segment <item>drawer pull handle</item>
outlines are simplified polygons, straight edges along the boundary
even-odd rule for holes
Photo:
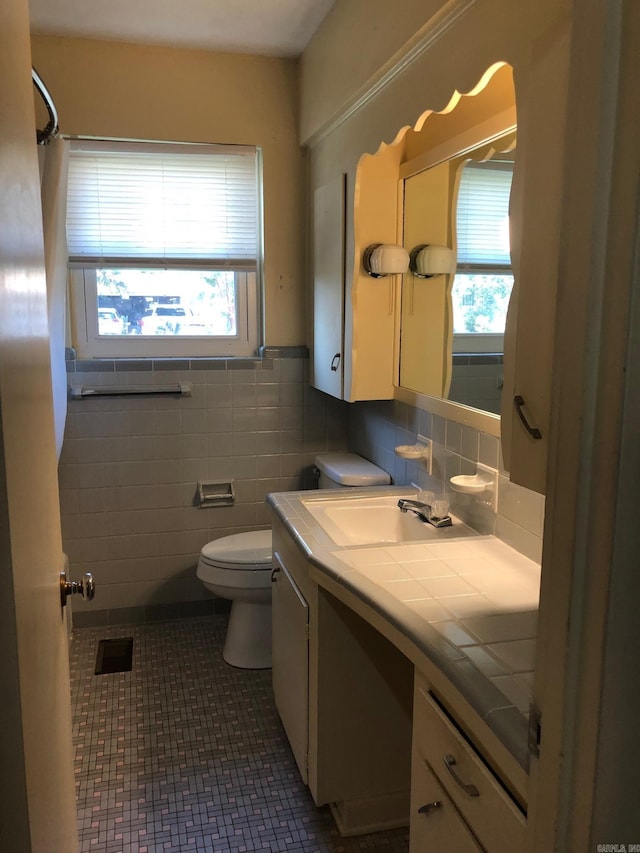
[[[457,763],[455,757],[449,754],[444,757],[444,763],[448,771],[457,783],[465,792],[469,797],[479,797],[480,794],[477,788],[472,784],[468,784],[464,783],[454,768]]]
[[[427,815],[433,810],[440,809],[443,805],[441,801],[433,801],[435,802],[428,803],[418,808],[418,813]]]
[[[542,439],[542,435],[539,429],[530,425],[524,413],[523,408],[525,403],[524,398],[520,395],[516,395],[513,399],[516,409],[516,411],[524,427],[532,438],[538,440]]]
[[[276,578],[277,574],[281,571],[281,567],[277,565],[273,569],[271,573],[271,582],[274,583],[276,582]]]

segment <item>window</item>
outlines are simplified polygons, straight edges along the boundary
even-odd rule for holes
[[[509,238],[509,201],[514,163],[494,161],[480,163],[469,161],[463,168],[459,186],[456,218],[457,240],[457,268],[452,290],[454,337],[454,352],[502,352],[506,315],[513,282]]]
[[[91,140],[74,140],[70,149],[67,232],[71,272],[74,340],[81,357],[176,357],[252,355],[258,343],[260,227],[259,155],[255,148],[240,146],[108,142]]]

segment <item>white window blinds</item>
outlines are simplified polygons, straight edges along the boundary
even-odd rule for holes
[[[209,268],[256,269],[258,253],[258,181],[257,154],[254,148],[239,146],[185,145],[105,142],[76,140],[72,142],[69,172],[67,228],[70,261],[76,265],[99,266],[107,262],[111,265],[205,265]]]
[[[468,265],[480,265],[492,267],[511,267],[509,244],[509,202],[513,168],[512,163],[479,163],[469,162],[463,168],[459,186],[456,221],[458,269]]]

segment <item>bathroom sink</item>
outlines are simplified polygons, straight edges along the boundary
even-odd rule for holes
[[[364,497],[341,499],[303,498],[302,503],[335,544],[342,546],[418,541],[444,541],[455,538],[479,535],[453,515],[452,526],[437,529],[430,524],[423,522],[410,512],[402,513],[397,504],[402,495],[387,495],[378,497]],[[415,498],[415,493],[405,497]]]

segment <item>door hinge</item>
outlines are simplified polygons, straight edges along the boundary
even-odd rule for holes
[[[541,711],[535,703],[531,703],[529,711],[528,742],[528,749],[530,754],[536,757],[540,756],[541,730]]]
[[[305,625],[305,632],[304,630],[305,637],[305,641],[307,641],[308,642],[310,638],[310,634],[309,625],[307,622]]]

